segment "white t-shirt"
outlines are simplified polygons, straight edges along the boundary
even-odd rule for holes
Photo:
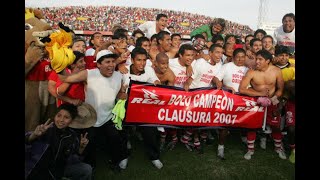
[[[130,66],[126,66],[127,70],[128,68],[128,73],[123,75],[124,85],[129,85],[130,81],[130,79],[133,80],[143,82],[153,83],[157,80],[159,80],[155,73],[154,69],[148,66],[145,67],[144,70],[146,72],[140,75],[135,75],[130,73]]]
[[[115,71],[111,77],[105,77],[101,75],[100,71],[97,67],[96,69],[92,69],[88,70],[87,85],[85,93],[85,102],[93,106],[97,113],[97,121],[93,127],[100,127],[112,118],[112,110],[115,105],[116,96],[120,90],[122,81],[122,74]]]
[[[172,70],[176,77],[175,76],[174,86],[183,88],[184,84],[188,78],[186,72],[186,68],[185,66],[181,66],[178,60],[178,58],[174,58],[169,60],[169,68]],[[195,59],[191,64],[192,68],[194,67],[195,61]]]
[[[290,53],[293,53],[295,50],[295,27],[292,32],[288,33],[285,33],[283,30],[283,26],[281,26],[276,29],[275,28],[274,34],[274,38],[275,44],[281,45],[288,46],[290,50]]]
[[[156,29],[156,21],[147,21],[137,27],[139,28],[139,29],[145,33],[146,37],[148,37],[150,39],[153,34],[157,34]],[[170,33],[170,37],[171,36],[171,32],[166,28],[163,30],[166,31]]]
[[[198,58],[200,59],[196,60],[195,64],[193,67],[193,73],[195,73],[191,76],[193,79],[193,80],[189,88],[191,89],[195,88],[206,87],[210,87],[212,86],[211,81],[214,76],[216,76],[221,68],[221,63],[217,63],[216,65],[211,65],[209,62],[202,58]]]
[[[246,66],[236,66],[233,61],[228,63],[223,65],[220,71],[216,77],[221,81],[223,80],[223,84],[227,86],[231,87],[236,91],[234,92],[239,92],[239,86],[241,81],[243,77],[246,73],[248,69]]]

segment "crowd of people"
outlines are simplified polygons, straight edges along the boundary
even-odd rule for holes
[[[270,132],[256,131],[249,129],[243,129],[241,140],[247,145],[247,152],[243,157],[249,161],[254,155],[256,133],[264,137],[269,134],[274,143],[275,151],[281,159],[287,159],[287,154],[284,147],[282,130],[286,130],[289,136],[290,162],[295,163],[295,68],[294,49],[295,17],[293,13],[284,14],[281,25],[271,36],[261,29],[254,32],[246,26],[230,22],[221,18],[212,19],[201,15],[166,10],[117,7],[88,7],[43,8],[45,16],[51,26],[56,29],[56,22],[61,22],[71,25],[71,30],[86,29],[97,31],[90,36],[89,43],[71,32],[73,38],[73,42],[70,47],[74,55],[74,61],[70,64],[63,63],[51,65],[51,73],[48,78],[47,90],[57,103],[56,107],[58,111],[53,117],[54,123],[47,122],[34,125],[27,128],[26,143],[30,144],[37,139],[43,139],[50,144],[57,155],[49,164],[49,175],[55,177],[78,177],[80,167],[83,179],[91,179],[96,165],[96,150],[99,149],[108,154],[112,169],[118,171],[125,170],[130,160],[129,151],[132,147],[129,136],[132,131],[140,133],[143,140],[146,153],[151,162],[156,168],[161,169],[164,165],[161,161],[161,152],[166,148],[173,150],[177,143],[182,143],[187,150],[204,153],[201,144],[209,141],[214,131],[188,128],[179,133],[174,129],[151,126],[133,128],[129,126],[122,127],[115,119],[114,107],[125,108],[123,102],[127,99],[128,87],[130,80],[183,88],[187,91],[194,88],[205,87],[214,87],[218,89],[226,89],[230,92],[250,96],[261,97],[258,102],[260,106],[268,107],[267,122]],[[71,128],[70,124],[76,119],[75,108],[87,103],[96,113],[95,122],[88,127]],[[223,128],[218,131],[218,139],[217,156],[222,159],[226,158],[224,145],[229,129]],[[68,161],[72,154],[76,154],[82,157],[77,163],[78,171],[73,171]],[[110,31],[115,23],[122,25],[112,30],[113,34],[111,38],[105,39],[100,31]],[[65,136],[69,142],[61,155],[57,143],[64,140]],[[183,41],[180,36],[185,33],[192,34],[191,40]],[[191,25],[186,28],[178,24],[187,20]],[[42,51],[33,55],[41,54],[42,58],[51,59]],[[261,140],[260,147],[264,150],[266,141]],[[86,20],[77,20],[78,16],[90,17]],[[242,38],[235,34],[245,32],[246,36]],[[147,21],[142,23],[136,23],[137,19]],[[174,32],[168,28],[174,23]],[[55,164],[57,157],[61,158],[59,164]],[[56,136],[47,136],[51,132]]]
[[[151,8],[130,7],[112,6],[89,6],[85,7],[81,6],[70,6],[66,7],[53,7],[41,8],[49,24],[54,28],[58,28],[58,22],[62,22],[67,25],[70,25],[71,29],[76,30],[105,31],[112,31],[112,27],[116,24],[121,24],[122,27],[132,32],[143,22],[153,20],[156,15],[160,13],[165,13],[168,17],[168,26],[172,26],[175,30],[175,31],[184,35],[189,35],[192,30],[204,24],[209,24],[214,18],[207,16],[185,12],[170,10]],[[234,34],[240,36],[243,34],[249,34],[254,31],[249,26],[226,20],[225,34]]]

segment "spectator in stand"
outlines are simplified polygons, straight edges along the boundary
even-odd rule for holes
[[[159,33],[161,31],[165,31],[169,32],[170,35],[172,33],[167,29],[168,23],[168,16],[164,14],[158,14],[156,18],[156,21],[148,21],[144,23],[137,27],[142,31],[145,32],[146,36],[146,37],[151,38],[152,35],[155,34]]]
[[[292,13],[287,13],[289,14],[285,14],[282,19],[282,25],[276,29],[275,28],[274,35],[274,39],[276,44],[279,45],[289,46],[291,56],[294,54],[295,50],[295,15]]]
[[[217,18],[209,25],[204,25],[197,28],[190,33],[191,38],[197,34],[202,34],[204,31],[207,34],[208,40],[209,41],[217,35],[222,34],[224,30],[225,26],[225,20],[221,18]]]

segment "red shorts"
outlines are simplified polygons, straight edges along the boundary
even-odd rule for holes
[[[285,114],[286,124],[288,126],[295,126],[295,102],[291,101],[287,101],[286,108],[286,116]]]
[[[277,105],[271,105],[267,107],[267,116],[266,121],[267,125],[269,125],[275,127],[280,128],[281,120],[281,118],[280,113],[276,113],[277,110],[278,112]]]

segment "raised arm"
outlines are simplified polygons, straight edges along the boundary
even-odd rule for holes
[[[73,83],[82,82],[87,80],[88,72],[87,70],[83,70],[79,72],[68,76],[62,75],[58,74],[60,75],[58,75],[62,82],[69,83]]]

